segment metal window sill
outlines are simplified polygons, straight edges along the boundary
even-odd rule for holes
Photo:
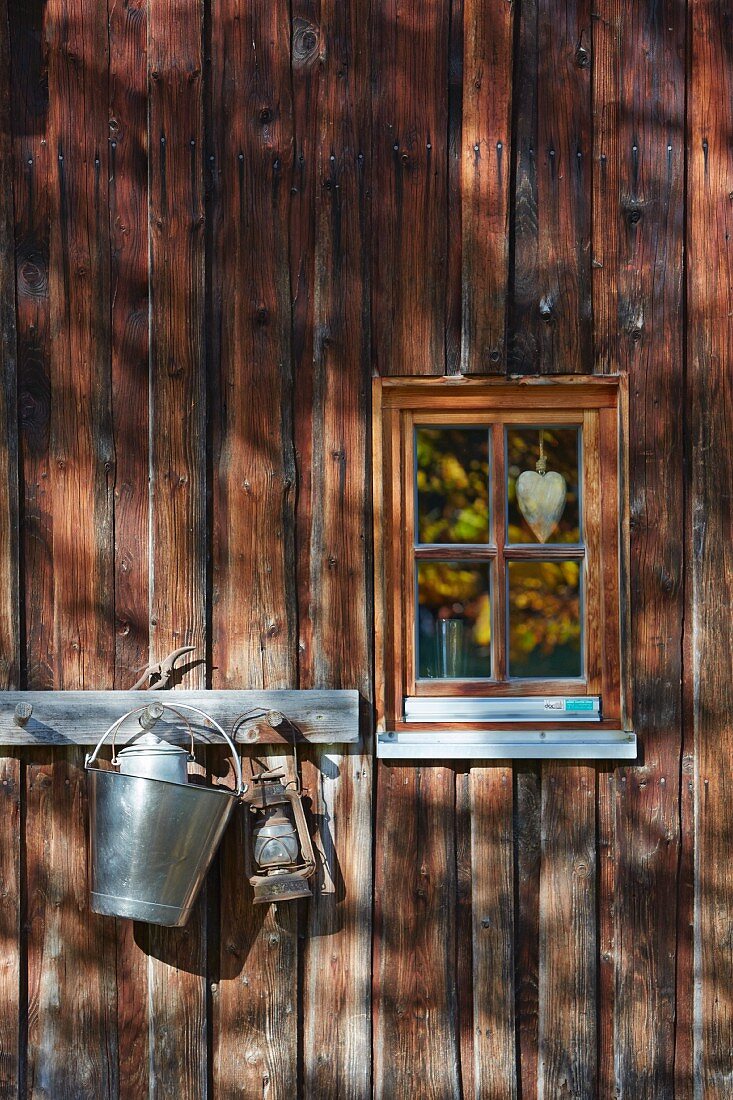
[[[390,731],[377,733],[377,758],[388,760],[447,759],[587,759],[591,760],[608,759],[634,760],[637,756],[637,739],[634,733],[626,730],[547,729],[512,731],[470,731],[440,730]]]

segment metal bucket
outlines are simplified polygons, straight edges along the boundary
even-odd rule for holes
[[[146,708],[130,711],[109,728],[85,763],[89,778],[90,822],[91,907],[94,912],[175,927],[185,925],[232,812],[244,790],[239,757],[231,740],[215,721],[196,708],[178,703],[173,713],[181,709],[195,712],[208,720],[225,739],[232,751],[237,787],[231,790],[101,770],[92,766],[106,737],[112,732],[113,738],[123,721]]]

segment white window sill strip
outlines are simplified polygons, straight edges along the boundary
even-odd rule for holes
[[[377,733],[377,758],[389,760],[444,759],[590,759],[613,759],[634,760],[637,756],[637,739],[634,733],[623,730],[548,729],[509,731],[478,731],[434,730],[383,732]]]

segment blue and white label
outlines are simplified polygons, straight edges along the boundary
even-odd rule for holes
[[[596,702],[594,698],[575,697],[570,698],[544,698],[544,709],[551,711],[576,712],[593,712],[595,708]]]

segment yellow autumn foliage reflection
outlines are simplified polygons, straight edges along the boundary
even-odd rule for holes
[[[573,560],[512,562],[508,566],[508,653],[510,677],[573,677],[582,676],[581,583],[579,562]],[[486,429],[465,427],[422,428],[416,430],[417,539],[421,544],[478,544],[489,542],[489,434]],[[460,620],[461,668],[452,674],[468,677],[491,676],[491,603],[488,565],[457,561],[420,561],[417,570],[419,676],[445,676],[445,655],[441,653],[442,620]],[[568,484],[568,504],[553,542],[578,542],[580,535],[578,474],[579,440],[577,429],[545,428],[545,448],[551,467],[562,473]],[[535,541],[516,506],[514,487],[519,471],[532,468],[537,458],[538,428],[508,431],[508,542],[513,543]]]
[[[559,562],[513,562],[509,564],[509,659],[510,675],[520,677],[540,676],[571,677],[581,676],[580,566],[577,561],[568,560]]]

